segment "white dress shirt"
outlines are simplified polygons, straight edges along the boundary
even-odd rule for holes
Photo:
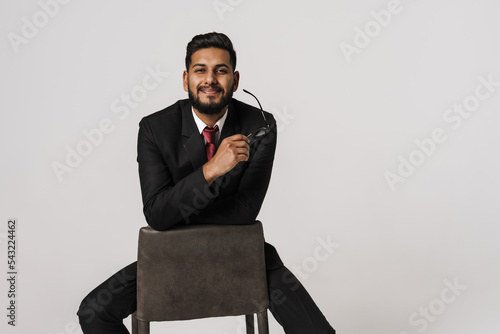
[[[204,139],[204,144],[206,144],[206,140],[202,134],[203,130],[208,126],[198,117],[194,111],[193,107],[192,109],[193,117],[198,128],[200,135],[202,135],[203,141]],[[228,111],[227,109],[226,111],[221,118],[217,121],[215,125],[217,125],[219,130],[216,134],[216,141],[218,144],[220,137],[227,115]]]

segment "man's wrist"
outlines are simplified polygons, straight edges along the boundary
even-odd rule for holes
[[[218,176],[214,173],[212,168],[210,167],[210,163],[208,162],[205,164],[204,164],[202,168],[204,177],[209,187],[212,183],[213,183]]]

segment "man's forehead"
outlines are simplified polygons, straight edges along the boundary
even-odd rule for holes
[[[196,51],[192,54],[191,61],[192,65],[190,67],[207,65],[214,66],[220,66],[224,65],[230,68],[230,56],[228,51],[223,49],[215,48],[203,48],[205,49],[200,49]]]

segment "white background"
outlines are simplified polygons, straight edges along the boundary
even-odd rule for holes
[[[258,219],[263,220],[267,240],[274,244],[288,267],[302,270],[301,280],[338,333],[464,333],[497,334],[500,329],[500,253],[498,152],[500,87],[496,87],[459,126],[442,118],[453,105],[471,101],[481,77],[500,82],[499,3],[493,0],[401,0],[398,10],[382,27],[370,12],[386,10],[390,1],[246,1],[242,0],[154,1],[74,1],[59,5],[59,10],[44,23],[38,1],[1,1],[0,8],[1,53],[0,146],[1,263],[6,277],[6,234],[8,218],[18,218],[18,315],[16,328],[7,325],[7,317],[1,316],[2,333],[80,333],[72,328],[77,321],[76,312],[82,298],[103,280],[135,259],[138,229],[144,225],[136,159],[137,132],[139,119],[186,97],[181,81],[186,45],[195,34],[213,31],[224,32],[231,38],[237,51],[241,85],[258,96],[265,109],[274,113],[281,128],[271,186]],[[52,166],[55,161],[64,165],[68,150],[86,139],[82,132],[94,129],[107,117],[114,127],[71,172],[64,173],[60,182]],[[152,332],[211,333],[240,333],[241,318],[223,318],[153,325]],[[127,116],[113,111],[112,102],[140,87],[149,67],[170,73]],[[419,164],[391,189],[384,173],[397,174],[401,159],[409,160],[410,154]],[[447,139],[424,156],[414,141],[428,139],[435,128],[440,128]],[[315,249],[328,237],[340,246],[324,261],[313,258]],[[11,43],[13,34],[20,36],[35,16],[42,26],[21,44]],[[0,280],[2,314],[7,314],[7,281]],[[340,46],[358,42],[358,52],[346,57]],[[238,90],[233,97],[255,105],[255,100]],[[271,315],[271,333],[284,333]],[[453,294],[445,282],[460,284],[461,290]],[[358,35],[367,28],[371,29],[368,42]]]

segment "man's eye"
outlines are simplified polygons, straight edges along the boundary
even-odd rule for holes
[[[222,69],[221,70],[217,70],[217,72],[222,73],[227,73],[227,71]]]

